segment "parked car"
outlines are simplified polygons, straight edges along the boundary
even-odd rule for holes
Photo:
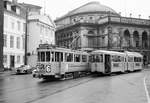
[[[16,74],[25,74],[32,73],[33,68],[29,65],[21,65],[20,67],[16,68]]]

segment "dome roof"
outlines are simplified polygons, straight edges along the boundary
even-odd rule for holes
[[[98,2],[90,2],[82,6],[80,6],[80,7],[76,9],[71,11],[67,14],[68,16],[82,13],[88,13],[91,12],[89,13],[94,12],[105,12],[103,13],[107,12],[105,13],[109,12],[112,13],[117,14],[116,11],[115,11],[111,8],[101,4]]]

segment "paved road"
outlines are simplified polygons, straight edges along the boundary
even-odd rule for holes
[[[150,75],[150,70],[143,70],[145,71],[126,74],[101,77],[89,76],[71,80],[61,81],[45,81],[38,79],[32,78],[32,76],[30,75],[16,75],[4,76],[0,77],[0,103],[148,103],[144,85],[144,79],[146,76],[146,82],[148,85],[148,75]]]

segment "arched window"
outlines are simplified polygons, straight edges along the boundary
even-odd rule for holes
[[[139,35],[138,31],[134,31],[133,34],[133,46],[135,47],[139,47]]]
[[[88,34],[94,34],[94,31],[90,30],[89,32],[88,30]]]
[[[126,47],[129,47],[131,45],[130,42],[130,34],[129,30],[125,30],[124,33],[123,41],[123,45]]]
[[[145,30],[142,34],[142,48],[148,48],[148,36],[146,31]]]

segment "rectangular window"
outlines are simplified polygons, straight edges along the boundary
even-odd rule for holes
[[[122,56],[113,55],[112,57],[112,61],[115,62],[120,62],[125,58],[120,57]]]
[[[75,54],[74,57],[74,62],[80,62],[80,55],[79,54]]]
[[[73,60],[73,54],[71,53],[65,53],[65,61],[68,62],[72,62]]]
[[[103,55],[102,54],[98,55],[100,54],[96,55],[91,55],[90,58],[90,62],[103,62]]]
[[[21,25],[20,26],[20,21],[17,21],[18,31],[20,31]]]
[[[20,63],[20,56],[17,56],[17,63]]]
[[[45,60],[45,52],[41,52],[41,62],[44,62]]]
[[[25,57],[24,55],[22,61],[23,59],[23,64],[25,61]]]
[[[4,16],[4,27],[7,28],[8,26],[8,17],[6,16]]]
[[[133,62],[134,58],[133,60],[133,57],[128,57],[128,62]]]
[[[58,62],[63,61],[63,53],[59,52],[55,52],[55,62]]]
[[[20,37],[17,37],[17,48],[20,49]]]
[[[53,63],[55,59],[55,55],[54,54],[56,53],[52,52],[51,51],[52,55],[52,61]]]
[[[7,55],[3,55],[3,63],[7,63]]]
[[[87,56],[86,55],[82,55],[82,62],[87,62]]]
[[[13,48],[14,46],[14,36],[10,36],[10,48]]]
[[[142,58],[138,57],[134,57],[134,62],[142,62]]]
[[[15,24],[13,20],[11,23],[11,27],[13,31],[14,29]]]
[[[22,37],[22,46],[24,50],[25,48],[25,39],[26,38]]]
[[[40,63],[40,59],[41,55],[40,57],[40,52],[38,52],[38,60]]]
[[[7,35],[4,34],[4,47],[7,47]]]
[[[23,23],[23,32],[27,31],[26,30],[26,23]]]
[[[50,60],[50,56],[51,56],[49,51],[47,51],[46,54],[46,61],[49,62]]]

